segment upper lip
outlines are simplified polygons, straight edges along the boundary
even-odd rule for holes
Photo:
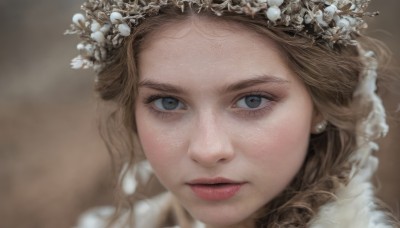
[[[190,185],[203,184],[241,184],[244,182],[236,181],[227,178],[221,177],[217,177],[215,178],[202,178],[194,179],[186,183]]]

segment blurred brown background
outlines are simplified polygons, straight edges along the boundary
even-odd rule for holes
[[[97,132],[95,95],[92,91],[94,74],[90,71],[78,71],[69,69],[69,61],[78,54],[75,49],[78,39],[73,36],[63,36],[63,32],[69,25],[73,14],[79,10],[81,0],[37,0],[33,1],[11,0],[0,0],[0,20],[2,24],[0,39],[0,186],[0,228],[71,227],[79,213],[92,206],[107,204],[113,200],[110,187],[110,164],[108,155]],[[392,114],[391,120],[392,126],[389,137],[382,142],[382,149],[379,153],[381,160],[378,179],[381,186],[379,192],[383,199],[399,214],[400,202],[400,125],[394,121],[399,118],[399,114]],[[394,53],[394,61],[398,66],[400,53],[400,42],[399,20],[400,0],[376,0],[372,5],[372,9],[379,9],[381,15],[373,20],[369,34],[385,41]],[[385,100],[388,110],[393,112],[400,102],[400,97],[393,97]],[[400,84],[393,87],[400,88]]]

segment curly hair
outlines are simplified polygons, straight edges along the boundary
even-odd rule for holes
[[[96,87],[101,99],[116,104],[117,108],[109,117],[105,128],[108,133],[105,138],[110,151],[119,165],[125,160],[130,160],[130,165],[134,165],[135,151],[140,149],[135,140],[136,129],[134,111],[139,77],[138,72],[138,57],[147,36],[168,24],[180,22],[194,16],[201,17],[242,25],[243,29],[254,31],[274,41],[284,54],[289,65],[302,81],[311,95],[315,109],[330,123],[324,133],[311,136],[307,157],[302,167],[289,186],[278,196],[258,212],[256,227],[306,227],[321,206],[335,198],[335,191],[338,187],[348,183],[351,164],[349,158],[356,149],[356,121],[365,116],[371,111],[371,107],[357,103],[353,96],[359,82],[361,73],[364,66],[356,46],[344,46],[337,43],[332,47],[323,41],[313,40],[284,29],[270,26],[263,17],[256,15],[252,18],[243,15],[233,14],[225,14],[221,18],[204,9],[200,12],[193,5],[191,11],[183,12],[175,7],[161,9],[158,15],[146,18],[124,42],[123,46],[114,53],[115,61],[106,67],[99,75]],[[378,57],[385,54],[385,48],[379,42],[367,37],[357,37],[361,46],[374,50]]]

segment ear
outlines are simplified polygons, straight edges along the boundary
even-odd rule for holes
[[[320,134],[324,129],[321,131],[322,130],[318,127],[321,126],[326,127],[326,121],[326,120],[322,114],[318,109],[314,108],[313,113],[313,115],[310,128],[310,133],[313,134]],[[324,125],[325,123],[325,126],[322,125]]]

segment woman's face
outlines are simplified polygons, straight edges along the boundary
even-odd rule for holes
[[[162,184],[168,188],[193,217],[211,226],[221,227],[230,226],[238,227],[243,226],[250,227],[254,214],[287,187],[300,168],[306,155],[311,128],[315,122],[312,101],[305,87],[296,75],[289,69],[284,56],[272,41],[233,23],[221,22],[208,19],[194,17],[184,22],[164,27],[149,36],[139,58],[139,92],[136,102],[136,118],[139,138],[145,154]]]

